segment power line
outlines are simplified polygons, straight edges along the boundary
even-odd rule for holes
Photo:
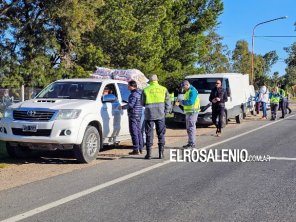
[[[253,36],[256,37],[291,37],[295,38],[296,36]]]

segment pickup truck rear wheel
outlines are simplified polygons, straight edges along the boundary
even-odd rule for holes
[[[100,149],[101,143],[101,136],[97,129],[93,126],[88,126],[86,129],[83,139],[82,143],[80,145],[76,145],[74,148],[74,154],[77,160],[81,163],[89,163],[94,160],[95,160],[97,156]]]
[[[18,145],[16,146],[12,146],[8,141],[6,144],[6,149],[9,156],[13,158],[17,158],[24,159],[30,157],[32,154],[32,150],[31,150],[27,147]]]

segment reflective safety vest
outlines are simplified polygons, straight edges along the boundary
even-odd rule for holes
[[[198,94],[194,104],[192,105],[183,105],[184,111],[184,113],[192,113],[199,112],[200,110],[200,100]],[[189,100],[189,97],[191,90],[190,88],[189,90],[187,90],[184,96],[184,100]]]
[[[174,97],[174,93],[171,93],[170,96],[171,102],[174,102],[175,98]]]
[[[279,89],[279,92],[282,97],[286,97],[286,93],[285,90],[281,89]]]
[[[152,81],[149,86],[144,89],[144,93],[146,98],[145,105],[159,103],[164,103],[166,99],[166,95],[167,89],[164,87],[160,85],[159,85],[157,81]]]
[[[270,103],[277,104],[279,104],[280,100],[281,96],[280,98],[280,94],[275,94],[277,95],[272,94],[270,99]]]

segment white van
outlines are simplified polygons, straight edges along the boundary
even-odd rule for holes
[[[235,118],[237,123],[240,123],[242,118],[246,116],[246,112],[254,109],[250,106],[254,106],[254,104],[249,102],[254,93],[255,92],[251,90],[253,87],[249,85],[249,74],[229,73],[217,73],[215,74],[204,74],[187,76],[185,79],[189,81],[198,91],[200,100],[201,110],[198,117],[198,124],[207,125],[212,125],[212,113],[211,104],[209,98],[211,91],[215,86],[215,83],[217,79],[221,80],[223,89],[224,87],[228,94],[228,102],[225,103],[225,110],[224,123],[227,124],[229,118]],[[185,116],[183,112],[182,107],[174,107],[174,120],[177,122],[185,122]]]

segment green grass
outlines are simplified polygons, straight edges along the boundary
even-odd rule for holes
[[[0,169],[3,168],[10,166],[7,164],[0,164]]]

